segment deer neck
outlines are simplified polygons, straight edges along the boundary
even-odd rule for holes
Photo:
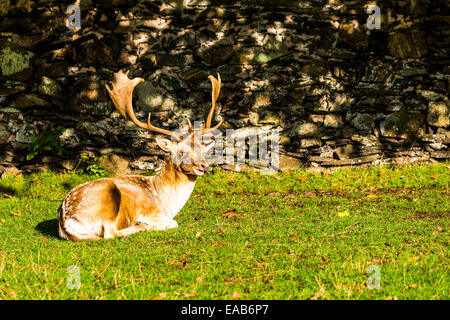
[[[193,175],[187,175],[176,168],[174,164],[171,156],[167,156],[160,172],[155,178],[154,182],[155,188],[157,192],[166,204],[165,210],[168,215],[173,217],[180,211],[189,198],[194,188],[197,176]]]
[[[181,170],[177,169],[175,165],[171,156],[167,156],[160,172],[157,176],[160,181],[164,184],[169,186],[173,186],[189,184],[195,184],[197,176],[195,175],[188,175],[182,172]]]

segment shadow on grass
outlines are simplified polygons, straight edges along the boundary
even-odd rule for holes
[[[5,194],[9,196],[16,196],[17,194],[17,190],[11,187],[5,186],[0,186],[0,194]]]
[[[58,233],[58,219],[53,219],[45,221],[39,223],[35,228],[37,231],[47,236],[52,237],[59,238]]]

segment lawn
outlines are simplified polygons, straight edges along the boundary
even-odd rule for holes
[[[0,299],[450,299],[448,272],[450,265],[448,256],[450,204],[449,197],[450,163],[432,165],[341,169],[330,173],[313,173],[302,170],[292,171],[269,176],[256,173],[233,173],[215,169],[211,174],[199,178],[193,194],[176,219],[180,227],[167,231],[138,233],[127,238],[78,243],[60,240],[57,236],[57,209],[65,195],[75,186],[94,177],[72,173],[41,173],[0,180]]]

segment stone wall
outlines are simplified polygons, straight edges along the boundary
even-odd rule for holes
[[[206,76],[220,73],[223,83],[218,110],[225,121],[222,129],[231,128],[254,133],[261,127],[277,128],[280,132],[281,162],[282,169],[296,166],[300,164],[321,167],[418,161],[435,161],[450,158],[450,123],[448,94],[450,82],[450,21],[448,0],[359,1],[323,0],[249,0],[245,1],[215,0],[154,1],[146,0],[82,0],[77,2],[81,8],[81,29],[70,30],[66,25],[66,8],[74,1],[38,0],[2,0],[0,13],[0,165],[26,167],[33,164],[52,164],[72,169],[82,152],[93,156],[114,154],[126,159],[132,169],[152,169],[163,153],[156,148],[153,134],[124,121],[114,109],[104,87],[119,69],[130,70],[130,75],[147,79],[135,89],[135,112],[143,120],[150,111],[155,125],[170,129],[186,125],[183,113],[191,116],[193,120],[203,120],[209,108],[211,86]],[[56,155],[49,152],[29,160],[25,159],[34,136],[47,136],[51,125],[67,128],[58,138],[66,153]],[[376,3],[381,9],[381,29],[369,30],[366,24],[368,17],[365,7]]]

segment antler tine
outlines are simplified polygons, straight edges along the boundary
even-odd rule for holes
[[[212,128],[211,127],[212,116],[213,116],[216,104],[216,100],[218,99],[220,93],[221,81],[220,75],[219,73],[215,79],[211,74],[208,78],[210,79],[212,86],[212,103],[206,122],[206,124],[202,131],[205,133],[209,131],[217,129],[222,124],[223,120],[222,117],[220,120],[218,124]]]
[[[208,131],[216,130],[217,129],[222,125],[223,121],[223,120],[222,116],[219,115],[220,119],[219,121],[214,127],[210,128],[209,129]]]
[[[186,120],[188,123],[188,128],[189,132],[193,132],[193,127],[191,122],[189,118],[185,113],[183,116]]]
[[[148,118],[147,124],[145,128],[151,131],[152,131],[168,135],[172,137],[178,141],[182,140],[181,139],[180,135],[179,135],[175,132],[168,130],[160,128],[154,126],[150,123],[151,117],[151,113],[149,113]],[[138,121],[137,118],[136,120]]]
[[[128,116],[132,122],[139,127],[152,131],[168,135],[174,138],[179,141],[180,137],[177,133],[167,130],[156,127],[150,124],[151,114],[149,114],[148,119],[146,124],[138,120],[135,115],[133,110],[132,99],[132,95],[135,87],[140,83],[144,81],[144,79],[140,78],[129,79],[127,75],[128,71],[125,73],[121,70],[115,74],[114,82],[111,83],[112,89],[106,84],[105,85],[108,92],[116,108],[127,120]]]

